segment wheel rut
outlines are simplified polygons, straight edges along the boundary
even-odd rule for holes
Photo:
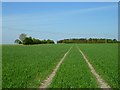
[[[42,84],[41,84],[39,88],[47,88],[51,83],[54,77],[55,76],[58,69],[64,60],[66,56],[67,56],[70,51],[72,47],[64,54],[64,55],[60,61],[56,66],[53,71],[48,77],[48,78],[44,80]]]
[[[86,56],[82,51],[81,49],[77,47],[79,51],[82,55],[88,66],[92,73],[95,77],[100,87],[101,88],[105,89],[106,88],[110,90],[111,87],[105,82],[105,79],[104,81],[96,71],[92,65],[89,61]]]

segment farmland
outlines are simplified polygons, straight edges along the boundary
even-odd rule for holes
[[[94,66],[96,70],[99,74],[100,75],[101,75],[103,79],[107,81],[110,85],[110,86],[114,88],[119,87],[117,86],[118,84],[118,45],[116,44],[88,44],[90,45],[86,44],[82,44],[78,46],[80,47],[79,48],[85,53],[87,57],[90,61],[93,66]]]
[[[3,69],[3,83],[2,83],[4,88],[13,88],[34,87],[38,87],[43,80],[51,73],[56,64],[64,54],[69,48],[71,46],[67,45],[62,45],[64,46],[58,45],[41,45],[39,46],[35,45],[31,46],[9,45],[4,45],[3,48],[3,65],[2,63]]]
[[[2,87],[2,45],[0,45],[0,90]]]
[[[58,88],[56,87],[65,88],[87,88],[85,87],[90,88],[94,88],[92,87],[96,88],[98,87],[97,83],[95,79],[92,75],[86,63],[85,64],[85,60],[82,57],[82,56],[79,52],[77,48],[74,46],[67,57],[66,58],[58,71],[51,85],[49,86],[52,88]]]
[[[50,75],[57,64],[68,50],[69,50],[71,46],[72,48],[60,66],[56,73],[56,74],[51,83],[48,87],[53,88],[99,88],[98,82],[91,72],[89,68],[81,54],[78,49],[79,48],[81,49],[88,59],[95,69],[98,74],[113,88],[119,87],[117,86],[118,74],[117,72],[118,68],[118,48],[117,44],[68,44],[46,45],[42,45],[3,45],[2,50],[3,50],[2,54],[2,64],[3,72],[2,76],[3,82],[3,88],[26,88],[24,87],[31,88],[29,87],[35,88],[39,87],[44,80]]]

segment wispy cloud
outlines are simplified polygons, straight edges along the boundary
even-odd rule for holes
[[[118,6],[102,6],[104,7],[99,7],[89,8],[79,9],[77,10],[67,11],[59,13],[60,14],[76,14],[90,12],[99,11],[103,10],[107,10],[111,9],[118,8]]]
[[[3,31],[3,39],[5,42],[5,43],[14,41],[14,39],[18,38],[18,34],[22,33],[23,32],[36,38],[36,37],[39,38],[43,39],[50,38],[56,40],[63,38],[82,37],[93,37],[91,36],[98,37],[105,37],[118,38],[116,37],[117,35],[117,9],[118,9],[117,5],[115,6],[100,6],[100,7],[96,5],[96,7],[86,8],[90,6],[88,6],[85,8],[81,8],[63,9],[63,8],[59,10],[56,9],[52,11],[52,10],[48,12],[39,12],[39,11],[29,14],[27,12],[25,13],[14,13],[5,15],[2,17],[3,21],[2,20],[3,26],[2,25]],[[89,18],[89,13],[93,13],[94,11],[95,15]],[[98,13],[96,12],[101,12],[104,11],[107,13],[101,13],[98,18]],[[112,12],[107,12],[110,11]],[[48,9],[49,11],[49,8]]]

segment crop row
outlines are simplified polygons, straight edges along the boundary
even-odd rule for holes
[[[0,45],[0,90],[2,87],[2,45]]]
[[[78,45],[81,50],[85,53],[90,62],[96,70],[99,75],[113,88],[117,88],[118,86],[118,45],[116,44],[80,44],[82,45]]]
[[[4,88],[26,88],[24,87],[30,88],[30,87],[34,88],[39,87],[40,83],[51,73],[53,69],[63,56],[66,51],[70,48],[70,45],[35,45],[31,46],[15,45],[3,45],[3,52],[2,61],[3,59],[2,67],[3,65],[2,70],[3,70],[2,77],[3,81],[2,86]]]
[[[117,44],[79,44],[75,45],[67,44],[58,44],[56,45],[35,45],[31,46],[15,45],[3,45],[2,54],[2,77],[3,81],[2,86],[4,88],[26,88],[24,87],[30,88],[34,88],[39,87],[42,81],[46,79],[46,77],[50,75],[56,65],[61,59],[71,46],[73,46],[73,47],[66,57],[63,62],[60,66],[52,82],[49,87],[58,88],[95,88],[99,87],[97,82],[95,78],[90,71],[85,61],[80,53],[76,47],[77,46],[81,49],[95,69],[98,74],[108,83],[111,87],[116,88],[118,87],[118,48]]]
[[[80,53],[76,47],[77,46],[74,46],[69,53],[62,64],[61,65],[56,74],[56,75],[53,80],[50,86],[48,87],[53,88],[97,88],[98,86],[98,85],[95,78],[90,71],[85,61]]]

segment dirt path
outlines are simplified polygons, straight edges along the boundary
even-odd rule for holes
[[[92,63],[91,65],[88,59],[87,59],[85,55],[80,49],[79,47],[78,49],[79,51],[82,55],[88,65],[88,66],[90,69],[92,73],[96,78],[98,83],[99,83],[100,88],[111,88],[99,75],[95,70],[93,66],[92,67]]]
[[[59,67],[67,55],[71,49],[72,47],[64,54],[64,55],[62,59],[60,61],[56,66],[53,71],[46,80],[45,79],[39,88],[47,88],[48,86],[49,85],[50,85],[53,79],[53,78],[55,75]]]

